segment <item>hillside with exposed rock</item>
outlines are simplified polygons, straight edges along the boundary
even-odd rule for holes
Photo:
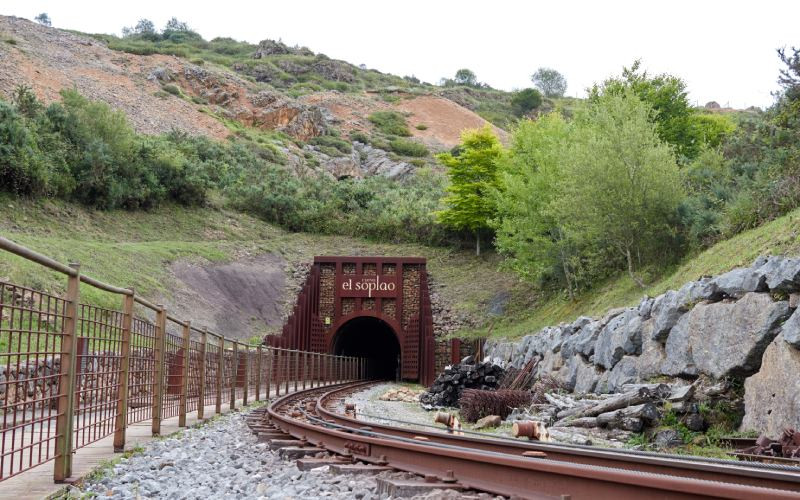
[[[409,158],[392,151],[387,140],[380,141],[369,115],[379,111],[399,113],[407,119],[410,139],[426,146],[433,152],[447,150],[458,144],[461,130],[487,125],[482,117],[445,96],[437,96],[437,89],[414,86],[404,89],[390,84],[403,79],[360,69],[342,61],[335,61],[304,48],[291,48],[279,42],[264,40],[250,52],[247,60],[226,66],[201,60],[156,53],[142,55],[131,51],[117,50],[101,36],[91,37],[43,26],[24,19],[1,16],[0,31],[7,41],[0,46],[0,96],[8,100],[20,85],[29,86],[44,103],[60,100],[60,90],[74,88],[87,99],[105,102],[126,114],[138,133],[159,134],[175,131],[221,139],[241,132],[241,127],[278,133],[268,139],[285,157],[286,164],[300,173],[323,172],[336,178],[382,175],[395,178],[408,175],[421,165],[437,165],[431,158]],[[373,86],[358,91],[314,90],[298,95],[286,88],[286,81],[314,76],[329,82],[354,83],[359,72],[377,80]],[[352,154],[314,144],[314,139],[326,135],[350,135]],[[494,126],[496,132],[504,141],[508,133]],[[360,132],[364,137],[352,138],[353,132]]]

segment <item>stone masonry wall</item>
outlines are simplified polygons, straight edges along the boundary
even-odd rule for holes
[[[800,259],[773,256],[759,258],[749,267],[736,269],[714,278],[703,278],[653,298],[645,297],[638,306],[611,310],[602,318],[580,317],[571,323],[548,327],[515,341],[488,341],[485,350],[487,359],[503,365],[523,366],[536,357],[536,376],[548,374],[560,379],[570,390],[580,393],[606,393],[619,391],[624,384],[648,382],[666,377],[680,379],[743,380],[745,389],[745,417],[741,429],[764,431],[775,436],[786,426],[800,428],[800,315],[797,308],[800,297]]]

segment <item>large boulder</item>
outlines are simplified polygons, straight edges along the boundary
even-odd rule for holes
[[[787,301],[773,302],[769,294],[761,293],[749,293],[736,302],[700,303],[681,318],[670,333],[665,346],[666,358],[661,368],[663,374],[675,376],[705,374],[718,379],[729,376],[744,376],[752,374],[760,367],[762,355],[767,346],[778,334],[782,323],[790,315]]]
[[[637,375],[643,381],[645,381],[661,375],[660,368],[666,356],[664,345],[652,338],[652,331],[654,327],[654,320],[651,319],[644,322],[642,326],[642,341],[641,354],[635,358],[637,365]]]
[[[746,293],[767,291],[766,279],[763,273],[757,268],[738,268],[723,274],[715,278],[714,282],[720,292],[725,296],[736,298],[742,298]]]
[[[760,371],[745,380],[745,415],[741,425],[741,430],[749,430],[766,433],[768,437],[777,438],[785,427],[800,428],[800,379],[797,375],[800,371],[800,350],[793,348],[780,334],[767,348],[764,353]]]
[[[642,318],[639,314],[637,309],[631,307],[612,319],[600,332],[596,342],[594,359],[595,363],[607,369],[611,369],[621,360],[624,355],[640,354],[642,342]]]
[[[770,256],[759,270],[763,274],[766,284],[770,291],[790,293],[800,290],[800,259],[795,259],[778,256]]]
[[[594,354],[596,343],[603,325],[600,321],[590,321],[581,327],[579,331],[568,339],[567,346],[561,348],[567,350],[571,350],[588,358]]]
[[[607,381],[607,388],[608,392],[619,392],[624,384],[638,383],[642,380],[639,376],[639,364],[637,356],[624,356],[614,367],[610,372]]]
[[[678,290],[670,290],[654,299],[649,312],[654,321],[652,335],[654,339],[661,342],[665,341],[670,331],[680,318],[698,302],[714,298],[719,295],[716,283],[707,277],[698,281],[693,281],[686,284]]]
[[[796,309],[792,315],[783,326],[782,333],[784,340],[795,348],[800,349],[800,309]]]
[[[563,341],[560,347],[560,353],[566,361],[579,352],[577,348],[577,343],[583,340],[584,328],[593,322],[592,318],[581,316],[569,326],[570,333]]]
[[[561,381],[565,384],[565,388],[576,393],[589,393],[594,391],[601,374],[600,370],[594,365],[585,361],[580,355],[575,355],[568,360],[565,365],[559,373]]]

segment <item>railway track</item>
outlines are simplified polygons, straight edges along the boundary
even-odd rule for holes
[[[422,475],[430,482],[444,486],[457,486],[517,498],[611,499],[634,498],[682,499],[687,498],[775,499],[800,499],[800,472],[796,467],[673,456],[642,452],[628,452],[579,446],[450,434],[425,425],[412,428],[363,421],[336,410],[347,395],[371,384],[362,382],[302,391],[275,399],[262,415],[274,428],[294,437],[296,442],[313,450],[326,450],[350,459]]]

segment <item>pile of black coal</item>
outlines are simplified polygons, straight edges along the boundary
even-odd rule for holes
[[[503,375],[503,367],[490,363],[475,362],[474,357],[470,356],[463,359],[460,364],[448,366],[437,378],[427,392],[421,395],[420,400],[422,407],[429,410],[438,407],[457,407],[463,389],[469,389],[494,390],[498,388],[499,382]]]

